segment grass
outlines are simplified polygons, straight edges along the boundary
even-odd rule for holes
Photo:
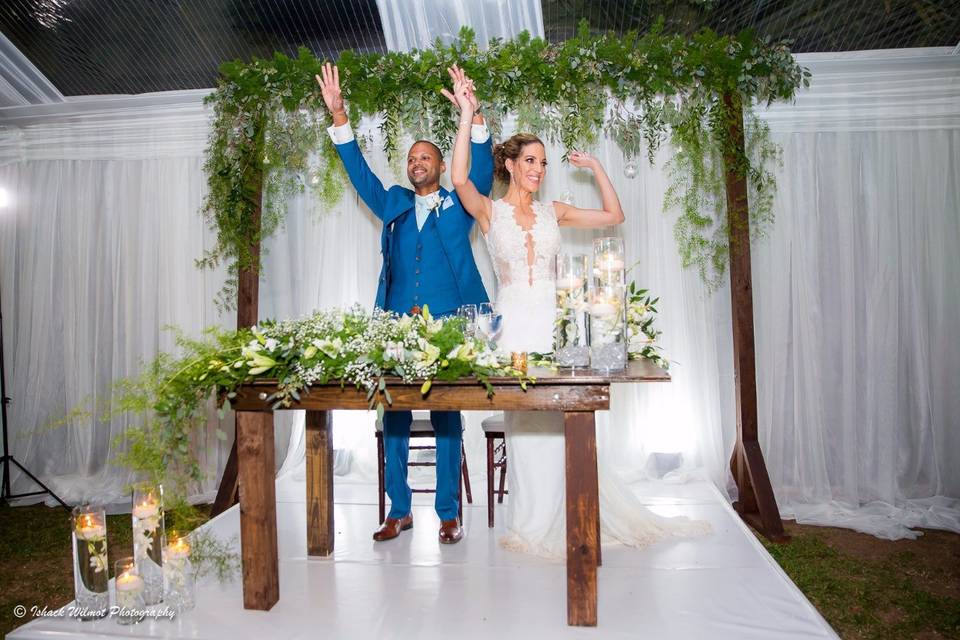
[[[70,539],[71,533],[70,516],[64,509],[35,506],[13,508],[0,504],[0,637],[35,616],[29,615],[31,607],[55,609],[72,600],[74,591]],[[109,567],[112,576],[114,560],[133,554],[131,521],[129,513],[107,517]],[[14,606],[21,603],[28,608],[28,616],[22,619],[14,616]]]
[[[956,540],[959,536],[937,532],[926,532],[943,539],[946,564],[931,555],[922,558],[914,551],[904,550],[856,555],[831,542],[820,527],[799,527],[795,525],[790,529],[794,539],[788,544],[774,544],[761,539],[768,551],[835,630],[844,638],[896,639],[913,638],[960,638],[960,598],[942,592],[942,585],[957,585]],[[898,544],[870,538],[875,547]],[[851,532],[843,532],[847,536],[865,536]]]
[[[788,524],[787,530],[793,538],[789,544],[771,544],[762,539],[766,548],[829,623],[844,639],[923,639],[960,638],[960,535],[929,530],[920,540],[889,542],[845,530]],[[27,621],[13,615],[14,605],[56,608],[73,599],[69,517],[64,510],[38,506],[11,508],[4,505],[0,507],[0,636]],[[132,555],[130,515],[108,516],[108,540],[110,565],[120,557]]]

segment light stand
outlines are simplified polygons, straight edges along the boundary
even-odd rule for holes
[[[2,304],[0,304],[0,416],[2,422],[3,455],[0,461],[3,467],[2,474],[2,490],[0,490],[0,501],[9,503],[13,499],[35,495],[48,494],[54,498],[61,506],[69,511],[70,507],[56,494],[21,464],[16,459],[9,451],[7,407],[11,399],[6,395],[3,346]],[[35,483],[43,490],[16,494],[12,493],[12,487],[10,479],[10,464],[14,464]]]

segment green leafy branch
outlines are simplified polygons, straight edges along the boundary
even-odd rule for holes
[[[629,159],[646,152],[651,163],[662,142],[669,140],[675,153],[667,169],[671,181],[664,208],[678,211],[675,234],[684,265],[696,267],[705,281],[714,286],[720,282],[727,260],[722,152],[730,149],[730,122],[743,116],[725,107],[723,97],[734,94],[747,109],[749,153],[735,152],[736,167],[746,175],[753,190],[751,224],[758,234],[772,221],[773,176],[764,164],[777,153],[764,128],[749,112],[749,105],[792,99],[797,88],[808,85],[810,74],[793,59],[787,41],[773,42],[748,30],[736,36],[721,36],[706,28],[691,37],[665,33],[662,19],[647,33],[593,35],[585,22],[572,39],[554,45],[525,33],[510,41],[495,39],[481,50],[471,29],[464,28],[456,41],[410,52],[368,53],[342,52],[337,61],[350,116],[356,122],[362,115],[380,118],[384,150],[395,161],[404,135],[434,140],[444,151],[451,146],[456,123],[451,104],[439,92],[449,81],[445,68],[457,62],[476,82],[488,121],[496,136],[507,113],[515,113],[519,130],[531,131],[570,148],[590,147],[606,131]],[[207,98],[215,113],[205,164],[209,188],[203,211],[218,241],[197,263],[204,268],[226,263],[230,280],[218,299],[222,306],[232,307],[238,271],[260,268],[252,249],[281,226],[290,194],[311,190],[323,209],[334,206],[342,197],[346,176],[324,129],[329,120],[314,78],[323,63],[303,47],[295,59],[276,53],[273,58],[223,64],[218,88]],[[257,225],[254,213],[262,203],[262,220]]]

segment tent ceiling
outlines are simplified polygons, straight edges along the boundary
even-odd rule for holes
[[[223,60],[271,55],[274,50],[292,53],[302,44],[319,55],[334,56],[339,50],[385,51],[384,39],[376,0],[4,0],[0,5],[0,30],[64,95],[127,94],[214,86],[217,67]],[[836,51],[957,45],[960,40],[960,0],[600,0],[542,0],[546,37],[557,41],[571,36],[580,20],[586,18],[595,30],[646,30],[659,13],[665,15],[668,30],[689,33],[704,25],[729,34],[750,26],[773,38],[793,37],[795,52]]]

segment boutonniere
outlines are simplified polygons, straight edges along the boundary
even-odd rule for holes
[[[440,215],[440,206],[442,202],[439,192],[434,193],[429,195],[426,202],[429,211],[435,212],[438,219]]]

